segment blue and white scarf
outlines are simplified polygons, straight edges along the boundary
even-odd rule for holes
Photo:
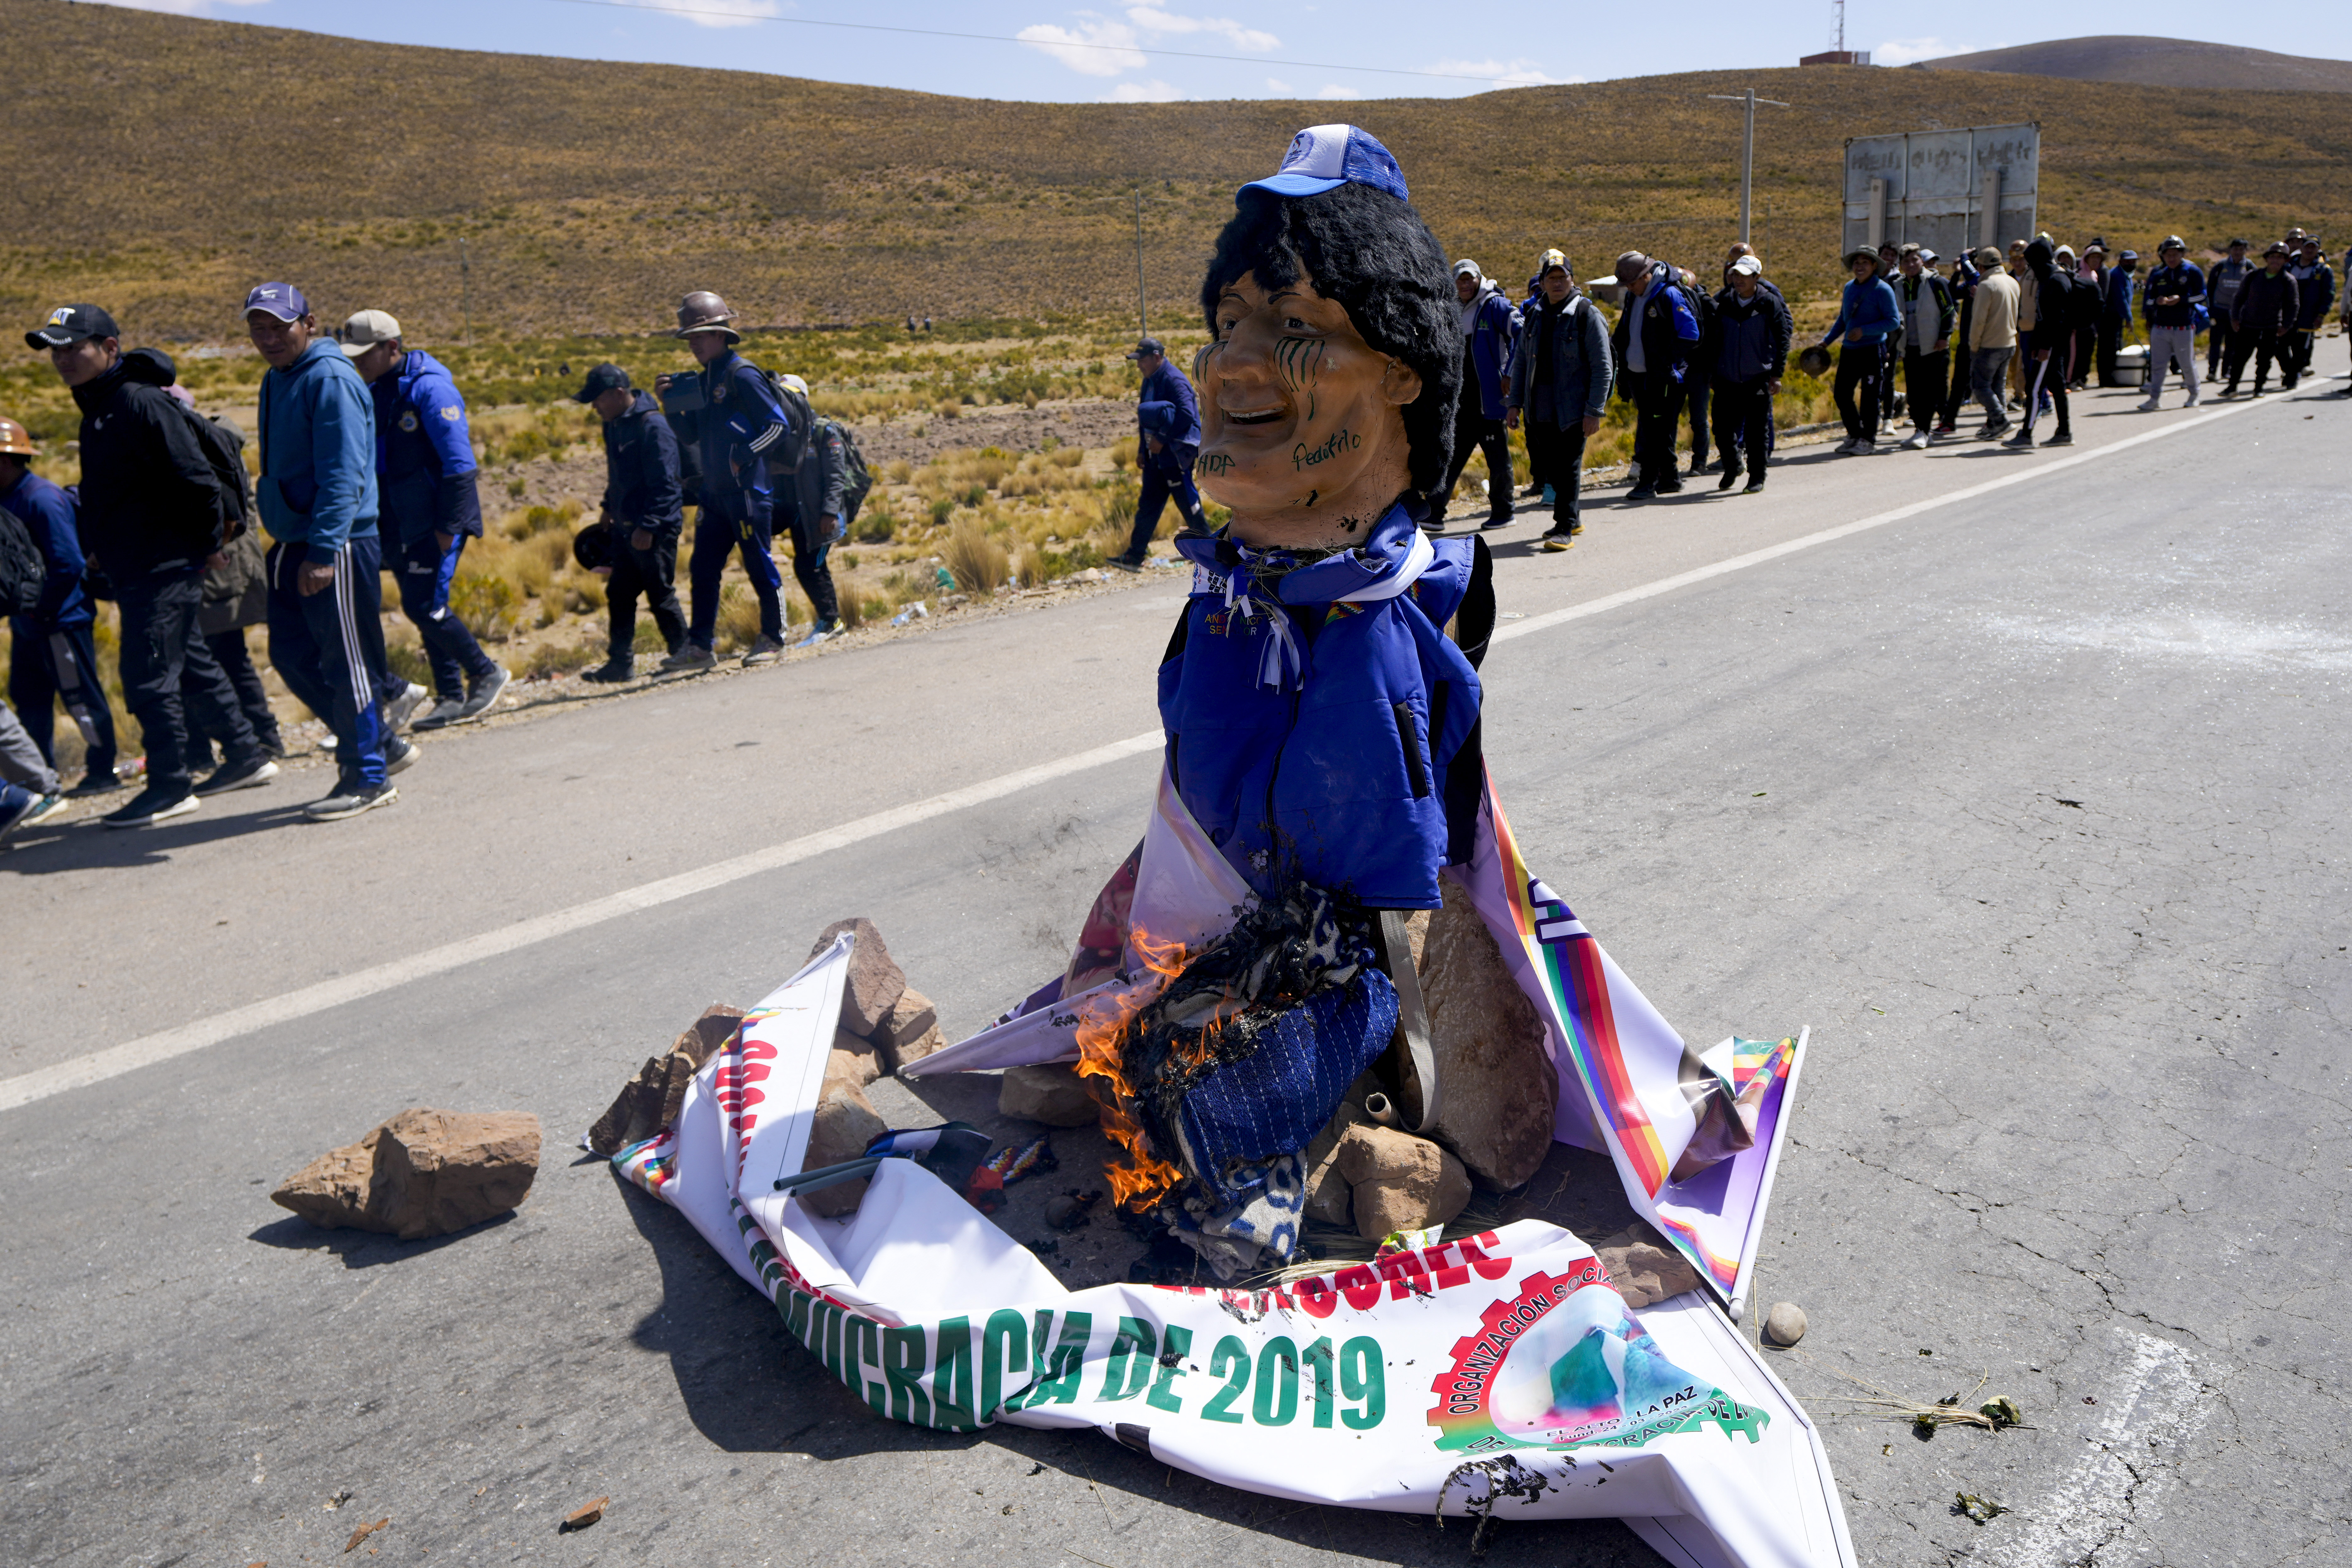
[[[1258,677],[1261,688],[1286,691],[1304,681],[1304,647],[1286,606],[1339,603],[1368,604],[1388,601],[1403,594],[1435,561],[1434,548],[1404,506],[1398,504],[1375,524],[1363,545],[1319,556],[1301,551],[1251,546],[1223,533],[1209,538],[1179,538],[1177,551],[1194,563],[1193,595],[1220,595],[1225,607],[1263,639]]]

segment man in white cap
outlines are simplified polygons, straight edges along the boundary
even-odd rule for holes
[[[1511,460],[1505,422],[1507,412],[1504,384],[1521,326],[1521,315],[1473,258],[1456,261],[1453,274],[1464,339],[1463,386],[1457,404],[1454,437],[1445,483],[1432,501],[1426,529],[1440,532],[1462,474],[1474,452],[1484,454],[1487,465],[1488,512],[1484,527],[1504,527],[1513,521]]]

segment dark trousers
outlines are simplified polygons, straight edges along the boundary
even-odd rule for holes
[[[2029,359],[2029,383],[2022,427],[2030,435],[2039,416],[2042,395],[2048,395],[2055,416],[2055,434],[2064,435],[2070,431],[2070,409],[2068,384],[2072,345],[2071,335],[2063,335],[2059,342],[2051,349],[2046,358]],[[2039,344],[2027,352],[2039,354]]]
[[[193,784],[188,713],[193,709],[203,730],[226,736],[230,762],[242,763],[259,757],[259,746],[249,724],[236,706],[235,693],[201,633],[202,584],[200,573],[155,574],[116,585],[121,625],[120,670],[127,708],[141,725],[146,749],[146,776],[149,788],[178,795],[186,793]]]
[[[1692,468],[1695,473],[1706,468],[1709,457],[1709,412],[1712,388],[1710,380],[1693,367],[1686,388],[1692,455]]]
[[[1147,438],[1139,447],[1140,487],[1136,517],[1124,559],[1138,563],[1145,558],[1167,501],[1172,498],[1187,525],[1205,532],[1206,525],[1200,497],[1192,477],[1198,448],[1186,445],[1163,445],[1159,453],[1150,451]]]
[[[2206,375],[2209,380],[2214,377],[2227,360],[2233,335],[2225,315],[2215,313],[2209,328]]]
[[[1480,411],[1477,388],[1465,385],[1457,413],[1452,452],[1444,482],[1434,501],[1430,519],[1433,525],[1443,522],[1468,461],[1475,453],[1484,453],[1488,469],[1488,512],[1491,521],[1512,517],[1512,467],[1507,429],[1503,421],[1486,418]]]
[[[688,626],[674,587],[677,552],[679,541],[677,532],[654,532],[650,546],[639,551],[629,542],[635,530],[626,524],[613,525],[615,548],[606,593],[609,619],[608,650],[614,659],[633,658],[638,598],[644,596],[668,652],[676,653],[688,637]]]
[[[2244,331],[2233,335],[2231,361],[2227,368],[2227,391],[2234,394],[2249,357],[2254,363],[2253,391],[2261,393],[2274,360],[2278,366],[2283,390],[2293,390],[2300,378],[2288,335],[2259,331]]]
[[[244,628],[238,627],[207,635],[205,641],[229,682],[238,707],[264,750],[283,749],[278,722],[270,706],[261,674],[251,658]],[[227,737],[203,729],[199,721],[197,726],[207,745],[218,744],[226,750]]]
[[[1966,346],[1969,341],[1973,305],[1972,298],[1962,302],[1950,353],[1951,372],[1938,428],[1949,428],[1955,424],[1958,415],[1967,406],[1972,396],[1972,355]]]
[[[1906,350],[1903,360],[1908,411],[1917,430],[1932,430],[1944,413],[1944,398],[1948,379],[1950,353],[1948,350],[1924,353]]]
[[[839,622],[838,596],[829,566],[830,551],[837,540],[824,531],[822,517],[801,518],[796,506],[787,503],[780,509],[780,517],[790,532],[793,547],[793,566],[795,581],[811,604],[815,619],[821,625]]]
[[[770,500],[741,490],[705,491],[689,558],[691,601],[689,640],[705,650],[713,647],[721,577],[730,553],[739,552],[759,602],[762,635],[781,642],[783,631],[781,600],[782,576],[771,556],[772,511]]]
[[[11,616],[12,657],[7,696],[25,730],[52,768],[57,761],[53,743],[55,707],[63,705],[84,740],[86,770],[102,778],[110,774],[117,759],[117,738],[111,707],[98,677],[92,627],[89,623],[43,632],[30,616]]]
[[[1727,468],[1745,467],[1752,479],[1761,479],[1774,446],[1773,400],[1768,378],[1760,376],[1742,382],[1718,377],[1713,384],[1713,429],[1716,444]]]
[[[2074,330],[2071,362],[2071,381],[2077,385],[2086,383],[2095,363],[2095,357],[2103,352],[2108,327],[2105,318],[2096,324],[2079,326]],[[2107,369],[2113,362],[2106,358],[2099,358],[2095,361],[2101,368],[2101,385],[2109,385]]]
[[[1874,439],[1879,426],[1885,364],[1884,346],[1876,342],[1841,345],[1833,384],[1833,396],[1849,439]]]
[[[1895,416],[1895,371],[1900,363],[1901,341],[1899,333],[1883,340],[1881,346],[1885,358],[1878,382],[1878,391],[1882,426],[1891,428]]]
[[[399,542],[392,547],[396,559],[395,572],[403,614],[417,628],[438,696],[462,700],[469,685],[492,674],[497,667],[462,621],[449,611],[449,593],[467,536],[457,534],[445,551],[436,533],[428,532],[416,539]]]
[[[385,658],[382,627],[380,541],[374,536],[349,539],[334,559],[332,578],[326,587],[307,596],[299,593],[300,569],[307,558],[306,545],[273,545],[267,557],[268,658],[295,699],[326,720],[336,737],[340,785],[373,788],[383,783],[385,734],[380,700]]]
[[[1627,379],[1633,380],[1636,416],[1633,459],[1640,466],[1642,484],[1677,486],[1676,437],[1685,388],[1662,370],[1643,373],[1629,373]],[[1559,476],[1547,469],[1547,481],[1558,488]]]
[[[2292,354],[2294,373],[2299,377],[2309,372],[2316,333],[2315,329],[2297,329],[2286,333],[2287,352]]]
[[[1525,435],[1531,468],[1542,473],[1554,492],[1552,513],[1554,530],[1565,530],[1580,522],[1580,483],[1582,458],[1586,441],[1580,412],[1564,430],[1548,419],[1531,417],[1525,420]]]

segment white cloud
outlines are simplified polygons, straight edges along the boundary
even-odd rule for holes
[[[694,25],[712,28],[728,28],[755,25],[758,21],[776,16],[781,11],[776,0],[678,0],[682,15]]]
[[[1291,85],[1278,79],[1269,77],[1265,80],[1268,89],[1276,93],[1286,96],[1294,95],[1295,90]]]
[[[1356,89],[1337,84],[1326,84],[1316,95],[1317,99],[1324,100],[1353,100],[1361,99],[1364,95]]]
[[[1168,102],[1181,100],[1183,94],[1180,89],[1164,81],[1155,79],[1142,82],[1124,81],[1118,84],[1102,101],[1125,103]]]
[[[1432,71],[1451,76],[1486,78],[1498,89],[1555,84],[1566,79],[1551,77],[1534,60],[1517,57],[1507,61],[1490,58],[1483,60],[1445,59],[1435,62],[1428,68]]]
[[[1015,36],[1020,40],[1045,52],[1076,72],[1090,76],[1111,77],[1146,66],[1147,58],[1136,47],[1136,31],[1126,24],[1108,21],[1088,13],[1080,13],[1083,19],[1076,30],[1045,23],[1023,27]]]
[[[1872,52],[1873,63],[1879,66],[1900,67],[1918,61],[1973,51],[1967,47],[1951,45],[1938,37],[1928,37],[1890,40],[1878,44]]]
[[[1281,41],[1275,35],[1249,27],[1229,18],[1197,18],[1167,12],[1148,5],[1129,6],[1126,12],[1128,18],[1146,33],[1161,36],[1207,34],[1224,37],[1239,49],[1263,52],[1279,47]]]

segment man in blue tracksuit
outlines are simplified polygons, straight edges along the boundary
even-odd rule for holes
[[[1473,258],[1457,260],[1453,271],[1464,340],[1464,378],[1456,413],[1454,445],[1444,488],[1433,498],[1431,515],[1424,526],[1430,531],[1442,531],[1448,507],[1468,460],[1475,453],[1485,454],[1488,473],[1488,516],[1483,526],[1498,529],[1514,521],[1511,463],[1506,421],[1509,412],[1503,388],[1521,330],[1522,315]]]
[[[1691,365],[1702,338],[1702,324],[1675,268],[1636,251],[1621,255],[1614,270],[1625,295],[1612,341],[1618,370],[1616,387],[1636,404],[1633,457],[1641,477],[1626,499],[1636,501],[1682,490],[1675,446]]]
[[[257,505],[274,543],[268,556],[269,657],[295,698],[328,720],[337,740],[338,784],[331,795],[305,808],[311,820],[341,820],[397,800],[389,774],[412,760],[417,749],[388,733],[381,700],[386,676],[382,628],[375,432],[371,395],[349,359],[320,327],[301,292],[289,283],[257,285],[248,295],[244,314],[249,335],[269,369],[260,384]]]
[[[399,321],[386,311],[369,310],[350,316],[339,336],[344,352],[370,389],[376,433],[380,520],[388,564],[399,585],[403,612],[417,629],[434,678],[437,706],[414,725],[419,731],[478,718],[496,703],[509,682],[509,673],[486,654],[469,629],[449,609],[449,594],[466,541],[481,536],[482,523],[466,405],[445,366],[427,353],[405,349]]]
[[[1841,455],[1864,455],[1874,452],[1881,410],[1880,380],[1887,371],[1886,342],[1902,331],[1901,306],[1892,287],[1879,274],[1879,255],[1867,247],[1855,247],[1846,258],[1853,276],[1843,290],[1840,314],[1820,343],[1822,348],[1843,338],[1832,392],[1849,438],[1834,450]]]
[[[85,778],[68,794],[91,795],[117,789],[115,729],[110,706],[98,678],[92,629],[96,609],[82,585],[87,563],[79,541],[74,502],[64,490],[28,468],[36,448],[22,426],[0,418],[0,505],[23,523],[47,570],[40,601],[30,613],[9,617],[13,648],[7,697],[48,765],[55,768],[54,710],[61,700],[85,742]]]
[[[1136,363],[1142,378],[1138,405],[1139,437],[1138,466],[1141,482],[1136,519],[1127,550],[1109,563],[1130,572],[1141,569],[1166,502],[1172,495],[1188,532],[1204,534],[1209,531],[1192,474],[1202,436],[1194,392],[1187,378],[1166,359],[1163,345],[1156,338],[1143,337],[1126,357]]]
[[[715,666],[715,634],[721,577],[730,553],[739,552],[760,604],[761,635],[741,661],[748,666],[773,663],[784,648],[780,573],[771,553],[775,500],[768,466],[780,452],[799,455],[810,433],[795,426],[767,374],[733,352],[741,335],[731,327],[732,312],[716,293],[699,290],[687,296],[679,308],[677,335],[686,341],[698,363],[703,408],[698,416],[701,458],[699,511],[689,562],[691,609],[687,643],[659,667],[665,674],[708,669]]]

